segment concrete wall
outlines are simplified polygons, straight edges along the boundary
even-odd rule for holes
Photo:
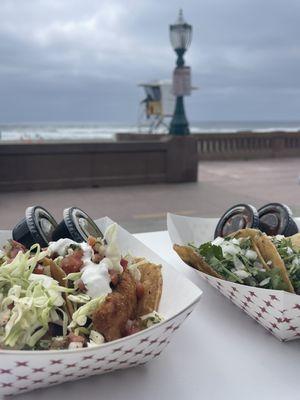
[[[197,151],[194,138],[168,138],[161,141],[133,141],[120,143],[116,142],[83,142],[55,143],[51,142],[34,144],[14,143],[0,143],[0,190],[34,190],[60,188],[91,187],[164,182],[184,182],[197,181]]]

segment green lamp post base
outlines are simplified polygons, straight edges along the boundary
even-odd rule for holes
[[[173,117],[172,118],[169,129],[169,134],[181,136],[190,134],[188,121],[187,120],[185,113],[183,100],[183,96],[178,96],[176,100],[176,105]]]

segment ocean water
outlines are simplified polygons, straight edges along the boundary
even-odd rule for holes
[[[0,141],[17,141],[32,142],[48,140],[104,140],[102,141],[114,140],[116,133],[130,133],[148,132],[148,128],[138,129],[137,125],[123,124],[104,124],[94,123],[70,124],[52,123],[50,124],[0,124]],[[256,132],[277,131],[279,130],[289,132],[300,131],[300,121],[207,121],[195,122],[190,124],[190,129],[192,133],[197,133],[201,132],[206,133],[219,132],[217,133],[235,132],[249,130]],[[166,128],[162,128],[157,132],[161,133],[166,132]]]

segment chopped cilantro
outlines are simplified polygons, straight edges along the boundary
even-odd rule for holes
[[[250,286],[281,290],[286,290],[287,286],[279,273],[279,268],[266,269],[262,263],[260,262],[258,257],[253,259],[253,255],[249,258],[249,250],[253,251],[251,239],[247,238],[234,239],[227,236],[220,245],[216,245],[212,242],[208,242],[201,245],[198,248],[191,245],[215,271],[227,280],[234,282],[245,284]],[[299,275],[300,273],[300,264],[299,266]],[[300,289],[300,282],[299,284],[299,291]]]

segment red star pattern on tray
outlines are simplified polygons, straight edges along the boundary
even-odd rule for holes
[[[32,373],[37,373],[45,371],[44,370],[44,368],[33,368],[32,371]]]
[[[20,361],[16,361],[16,367],[27,367],[28,363],[29,362],[24,361],[26,362]]]
[[[143,332],[136,336],[134,335],[123,341],[121,345],[117,342],[108,346],[86,349],[85,355],[82,350],[58,353],[53,356],[44,351],[42,359],[31,355],[22,354],[8,362],[1,364],[1,354],[0,357],[0,395],[6,395],[24,392],[42,387],[80,379],[93,375],[111,372],[114,370],[126,368],[144,364],[155,358],[159,357],[163,349],[167,346],[170,341],[170,337],[177,331],[181,324],[189,315],[194,307],[193,304],[188,310],[172,319],[172,321],[157,325],[148,331]]]
[[[11,374],[11,372],[12,374],[11,369],[0,369],[0,374]]]
[[[199,272],[201,276],[225,296],[279,339],[283,341],[292,340],[300,337],[300,296],[284,292],[246,286],[226,281],[221,281],[217,278],[211,277]]]
[[[51,365],[58,364],[62,364],[63,360],[61,359],[57,359],[59,360],[50,360],[51,364]]]

